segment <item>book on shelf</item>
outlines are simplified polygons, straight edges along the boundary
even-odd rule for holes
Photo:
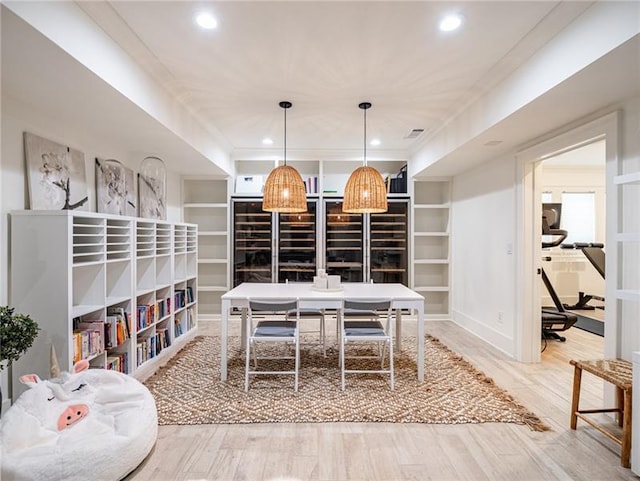
[[[175,302],[174,303],[175,309],[179,309],[185,307],[186,303],[185,304],[186,294],[186,290],[182,289],[179,289],[174,291],[174,298]]]
[[[194,303],[193,288],[192,286],[188,286],[187,285],[186,290],[187,303]]]
[[[137,312],[138,326],[137,324],[138,331],[147,327],[153,324],[157,321],[156,314],[155,304],[150,304],[142,305],[142,304],[137,306]]]
[[[74,339],[73,343],[74,349],[73,357],[75,362],[92,356],[100,353],[105,350],[105,324],[103,320],[92,320],[88,321],[76,320],[73,333]]]
[[[105,369],[110,370],[121,372],[125,374],[129,372],[129,364],[128,357],[129,357],[127,352],[123,352],[121,353],[114,353],[107,356],[106,362]]]
[[[108,332],[107,338],[108,338],[107,348],[113,348],[122,344],[131,337],[131,332],[128,322],[128,313],[122,308],[109,308],[107,312],[106,332]]]
[[[171,298],[167,296],[167,298],[156,301],[155,307],[157,314],[157,319],[161,319],[167,316],[171,313]]]
[[[318,177],[316,176],[310,176],[312,177],[307,177],[305,181],[305,185],[306,193],[309,194],[317,194],[318,192]]]

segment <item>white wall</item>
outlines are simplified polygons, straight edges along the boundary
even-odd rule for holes
[[[563,303],[574,304],[578,299],[578,292],[605,297],[605,281],[586,258],[580,250],[566,250],[558,247],[544,252],[543,255],[552,257],[552,261],[543,263],[543,267]],[[562,192],[595,192],[595,242],[605,243],[606,224],[605,219],[605,186],[606,176],[604,164],[600,167],[577,167],[573,166],[549,167],[544,160],[542,166],[542,191],[552,193],[553,202],[561,202]],[[541,288],[542,306],[553,306],[550,296],[545,288]],[[591,306],[602,305],[602,302],[592,301]]]
[[[28,103],[10,97],[2,96],[0,179],[0,210],[1,214],[0,263],[0,305],[9,305],[9,258],[10,248],[9,211],[28,208],[28,192],[23,147],[23,132],[27,131],[57,142],[77,148],[85,154],[86,175],[89,199],[88,210],[95,211],[96,207],[95,186],[95,157],[118,159],[137,173],[144,155],[123,151],[101,139],[100,132],[82,131],[67,124],[64,118],[52,118]],[[180,189],[180,177],[175,173],[167,172],[167,218],[171,221],[181,221]],[[4,393],[10,392],[7,385],[7,371],[0,372],[0,385]],[[153,152],[153,146],[148,147]]]
[[[515,161],[509,157],[497,159],[453,178],[452,229],[452,317],[454,321],[509,354],[515,357],[515,314],[515,263],[513,253],[515,230]]]

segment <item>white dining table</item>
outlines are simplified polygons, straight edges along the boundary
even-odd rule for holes
[[[424,381],[424,327],[424,296],[399,283],[343,283],[340,290],[330,291],[316,290],[311,284],[303,283],[244,283],[221,295],[221,381],[227,381],[227,375],[229,316],[232,308],[242,308],[242,337],[246,336],[246,314],[250,299],[297,299],[300,308],[308,308],[336,310],[341,309],[344,300],[367,300],[390,299],[396,314],[396,349],[400,352],[401,336],[402,309],[414,309],[417,313],[417,376],[419,381]]]

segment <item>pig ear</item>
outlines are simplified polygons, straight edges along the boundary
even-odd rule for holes
[[[28,375],[24,375],[19,378],[22,383],[29,386],[29,387],[33,387],[41,381],[37,374],[26,374]]]
[[[89,368],[89,362],[86,360],[82,360],[75,363],[74,368],[74,373],[78,373],[83,371]]]

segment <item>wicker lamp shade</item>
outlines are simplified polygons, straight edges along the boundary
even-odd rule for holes
[[[357,106],[364,111],[364,147],[363,166],[359,167],[350,175],[345,188],[342,210],[347,213],[379,213],[386,212],[388,208],[387,201],[387,190],[383,177],[375,168],[367,166],[367,131],[366,112],[373,105],[368,102],[362,102]]]
[[[375,168],[367,166],[361,166],[352,173],[347,182],[345,189],[342,210],[348,213],[377,213],[386,212],[388,208],[387,203],[387,192],[385,183],[383,177]]]
[[[282,165],[272,170],[269,175],[264,186],[263,195],[263,204],[262,209],[265,211],[287,213],[292,213],[307,212],[307,207],[305,185],[300,175],[296,169],[287,165]]]
[[[288,109],[292,107],[292,103],[288,101],[280,101],[279,106],[283,109],[284,115],[284,165],[277,167],[271,171],[265,183],[263,191],[263,203],[262,208],[264,211],[285,213],[298,213],[307,211],[306,194],[306,190],[305,185],[298,171],[294,168],[287,165],[287,152],[286,148],[287,142],[287,118],[286,113]]]

